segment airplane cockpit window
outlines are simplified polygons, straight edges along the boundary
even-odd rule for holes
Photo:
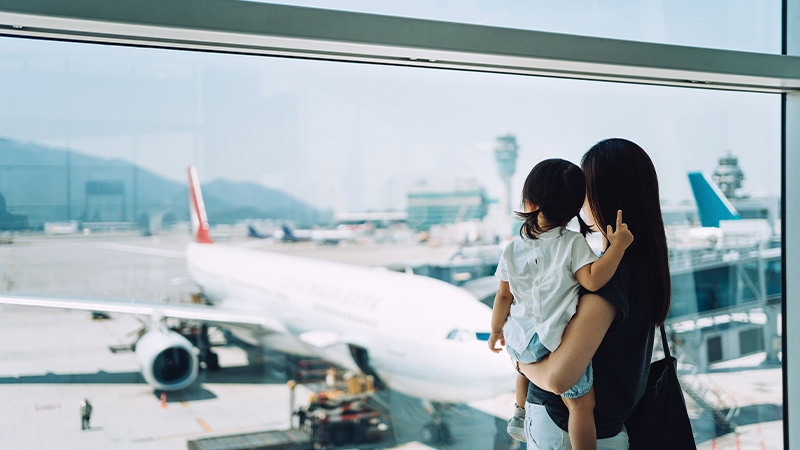
[[[473,340],[475,335],[471,332],[467,330],[461,329],[454,329],[449,332],[447,336],[447,340],[463,341],[461,342],[466,341]],[[488,341],[488,334],[486,339]]]
[[[489,340],[491,333],[489,332],[471,332],[467,330],[459,329],[455,329],[450,331],[447,335],[447,340],[465,341],[474,340],[483,341],[485,342]]]

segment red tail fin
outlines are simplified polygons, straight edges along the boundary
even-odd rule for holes
[[[209,228],[206,213],[199,181],[196,170],[194,166],[189,166],[188,170],[189,178],[189,191],[190,213],[192,224],[192,229],[196,243],[213,243],[209,233]]]

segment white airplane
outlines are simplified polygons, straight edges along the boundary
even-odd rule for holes
[[[334,245],[344,241],[354,241],[358,237],[357,233],[353,230],[343,226],[338,227],[335,229],[293,229],[284,224],[281,229],[274,232],[271,236],[274,239],[285,242],[303,242],[310,241],[322,244]],[[252,237],[260,237],[255,234],[251,231],[249,235]]]
[[[189,167],[189,175],[194,241],[188,245],[185,256],[190,276],[202,289],[212,305],[169,305],[124,301],[14,296],[0,295],[0,303],[20,305],[147,315],[154,319],[134,349],[144,378],[154,389],[180,390],[194,382],[198,373],[198,351],[185,337],[165,327],[162,318],[199,321],[227,329],[249,342],[290,354],[323,358],[350,370],[373,374],[390,389],[431,402],[460,403],[487,398],[513,391],[515,374],[505,357],[496,355],[487,349],[491,310],[464,290],[432,278],[378,268],[367,268],[217,244],[211,239],[196,169]]]

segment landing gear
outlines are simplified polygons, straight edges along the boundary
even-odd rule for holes
[[[204,365],[207,370],[216,370],[220,369],[219,360],[218,355],[208,349],[205,353],[203,360]]]
[[[200,361],[201,367],[203,367],[207,370],[217,370],[220,368],[218,355],[211,350],[211,346],[209,338],[209,332],[207,324],[202,324],[198,333],[197,334],[197,341],[196,345],[200,351]]]
[[[181,322],[176,326],[170,328],[174,331],[180,334],[192,343],[199,350],[199,364],[202,369],[211,370],[216,370],[220,368],[218,355],[211,350],[212,348],[209,337],[209,330],[207,325],[203,323],[199,324],[191,322]]]

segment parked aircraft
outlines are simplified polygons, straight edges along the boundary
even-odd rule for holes
[[[742,206],[747,209],[743,212],[739,211],[732,201],[727,198],[716,184],[710,180],[708,176],[700,172],[690,172],[688,176],[693,192],[702,227],[688,229],[687,237],[715,244],[721,243],[723,239],[737,239],[742,243],[746,241],[762,241],[773,247],[777,242],[775,233],[776,225],[771,221],[775,218],[770,216],[770,202],[773,197],[757,198],[747,198]],[[735,200],[742,204],[741,198]]]
[[[705,227],[720,227],[720,220],[739,220],[741,217],[729,200],[723,195],[718,186],[709,179],[708,176],[700,172],[690,172],[688,176],[697,206],[702,226]]]
[[[344,227],[333,229],[294,229],[285,224],[281,225],[281,229],[270,234],[263,233],[250,224],[248,227],[248,237],[259,239],[272,239],[283,242],[315,242],[321,244],[335,245],[342,241],[354,241],[358,234],[352,229]]]
[[[328,229],[293,229],[284,223],[281,230],[274,233],[273,237],[284,242],[301,242],[310,241],[322,244],[334,245],[344,241],[352,241],[356,239],[356,233],[351,229],[346,228]]]
[[[323,358],[348,369],[374,375],[383,384],[396,391],[433,402],[458,403],[490,397],[513,390],[515,376],[507,361],[485,349],[492,310],[465,291],[441,281],[409,273],[399,273],[380,268],[368,268],[218,244],[211,238],[200,186],[195,169],[189,168],[191,214],[195,239],[187,247],[185,256],[190,277],[203,291],[211,305],[132,303],[128,300],[0,296],[0,303],[33,306],[145,315],[152,318],[150,327],[137,343],[135,351],[145,380],[156,389],[175,390],[187,387],[196,379],[199,365],[196,348],[184,337],[166,327],[161,319],[169,317],[223,327],[249,342],[291,354]]]
[[[250,224],[249,226],[248,224],[248,237],[259,239],[268,239],[272,237],[271,235],[262,233],[255,228],[254,225]]]

